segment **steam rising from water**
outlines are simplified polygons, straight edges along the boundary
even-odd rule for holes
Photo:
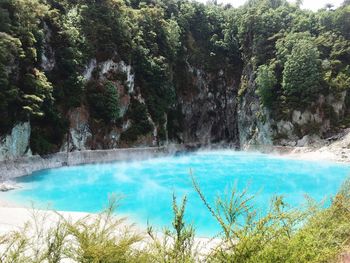
[[[204,151],[178,156],[157,158],[140,161],[135,161],[67,167],[38,172],[30,176],[19,179],[24,188],[6,193],[8,198],[18,202],[27,202],[32,200],[45,206],[50,201],[57,210],[96,212],[101,210],[107,202],[108,196],[112,193],[121,194],[125,197],[120,206],[120,212],[128,214],[139,223],[145,225],[147,221],[156,226],[162,226],[170,223],[172,216],[171,210],[172,194],[175,193],[179,198],[186,194],[188,196],[187,219],[194,224],[200,234],[214,234],[219,228],[194,191],[190,181],[189,171],[192,170],[204,193],[212,203],[216,195],[221,193],[230,186],[234,185],[241,190],[248,185],[251,194],[259,193],[255,201],[256,207],[265,211],[270,200],[276,194],[285,196],[288,202],[294,205],[299,205],[303,200],[303,195],[307,194],[318,200],[336,193],[343,180],[350,172],[350,166],[330,163],[293,160],[261,154],[237,152],[229,150],[220,151]]]

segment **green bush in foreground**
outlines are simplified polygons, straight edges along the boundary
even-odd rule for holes
[[[174,195],[173,200],[173,208],[174,216],[171,229],[165,229],[163,233],[156,234],[152,227],[148,227],[147,235],[133,229],[133,225],[128,225],[125,219],[120,219],[113,216],[117,204],[116,199],[112,199],[108,208],[102,213],[98,215],[90,215],[75,222],[68,220],[57,214],[59,219],[55,224],[45,227],[48,221],[46,217],[34,211],[32,221],[27,223],[23,228],[0,238],[0,262],[62,262],[66,260],[70,262],[162,262],[166,263],[189,262],[319,262],[336,262],[340,253],[346,250],[350,240],[350,181],[346,181],[338,193],[331,201],[331,205],[326,210],[309,199],[305,208],[291,208],[284,202],[282,197],[276,197],[271,202],[270,210],[264,215],[259,215],[257,211],[252,208],[254,197],[248,195],[246,191],[239,192],[234,189],[217,198],[214,204],[210,204],[205,197],[196,181],[192,178],[194,187],[209,211],[221,226],[222,232],[218,234],[221,242],[207,253],[202,253],[196,243],[194,228],[184,222],[186,196],[179,206]]]

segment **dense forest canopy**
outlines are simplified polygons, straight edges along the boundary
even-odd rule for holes
[[[181,115],[178,111],[178,93],[187,93],[189,88],[184,69],[184,64],[216,75],[223,67],[240,80],[237,101],[244,95],[249,84],[248,71],[252,74],[262,108],[270,111],[275,118],[282,118],[293,109],[302,109],[316,103],[320,94],[338,96],[350,88],[350,4],[347,0],[338,8],[334,9],[330,5],[316,12],[301,9],[298,4],[292,4],[284,0],[250,0],[242,7],[234,8],[229,5],[205,4],[183,0],[1,0],[0,8],[0,134],[8,133],[16,122],[30,119],[32,124],[31,147],[34,152],[43,153],[57,150],[68,128],[67,114],[70,109],[82,105],[87,105],[94,119],[103,124],[113,123],[117,125],[121,123],[119,83],[126,83],[126,76],[122,73],[102,79],[97,77],[98,72],[92,72],[92,79],[84,80],[83,73],[93,57],[98,62],[114,57],[133,67],[136,91],[131,92],[131,105],[125,115],[133,124],[120,136],[126,140],[135,140],[138,136],[151,132],[150,117],[157,127],[159,140],[163,140],[167,128],[170,138],[176,129],[181,129]],[[333,119],[336,125],[347,121],[346,113],[341,119]],[[136,99],[140,93],[144,99],[144,104]],[[333,114],[331,109],[325,112]]]

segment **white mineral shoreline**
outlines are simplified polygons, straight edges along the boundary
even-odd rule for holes
[[[36,215],[38,212],[42,217],[44,214],[49,216],[50,220],[45,222],[53,224],[59,220],[59,216],[55,212],[48,210],[47,211],[41,210],[35,210],[27,208],[15,207],[11,207],[6,204],[2,207],[0,203],[0,235],[6,234],[12,231],[18,230],[26,224],[24,223],[30,222],[33,218],[33,212],[35,211]],[[59,211],[58,214],[62,215],[66,220],[70,219],[74,222],[87,216],[89,213],[73,212],[69,212]]]

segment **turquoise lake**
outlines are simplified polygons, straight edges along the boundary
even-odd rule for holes
[[[220,151],[203,151],[176,156],[163,157],[139,161],[120,162],[67,167],[36,172],[31,175],[16,180],[22,185],[21,189],[0,194],[6,198],[22,204],[32,202],[38,207],[45,207],[49,204],[51,208],[58,210],[73,211],[98,212],[105,207],[111,194],[122,195],[123,199],[117,211],[128,216],[132,221],[144,226],[149,223],[159,229],[163,226],[170,226],[172,217],[172,196],[174,192],[180,201],[182,196],[187,195],[188,199],[186,214],[187,221],[193,223],[199,235],[215,234],[220,229],[194,190],[191,182],[190,169],[208,200],[212,203],[217,194],[221,194],[234,185],[239,191],[247,187],[250,194],[258,194],[254,200],[255,207],[263,212],[267,209],[271,198],[276,195],[283,195],[288,203],[295,207],[304,203],[306,194],[318,201],[335,195],[345,178],[350,174],[350,166],[346,164],[295,160],[269,155],[222,150]]]

